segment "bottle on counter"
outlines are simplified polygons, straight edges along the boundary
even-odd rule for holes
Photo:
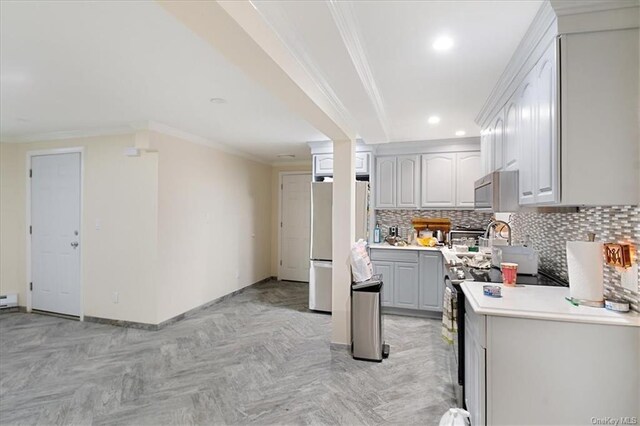
[[[379,223],[376,223],[374,230],[374,243],[380,243],[381,241],[381,231]]]

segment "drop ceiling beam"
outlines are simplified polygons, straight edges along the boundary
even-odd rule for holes
[[[264,21],[249,1],[164,1],[157,1],[164,9],[211,45],[231,62],[281,100],[294,112],[332,140],[351,140],[355,138],[353,130],[340,119],[340,114],[332,108],[330,101],[324,96],[311,78],[284,45],[274,32]]]

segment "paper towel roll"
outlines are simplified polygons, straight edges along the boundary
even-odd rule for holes
[[[575,299],[594,301],[602,301],[604,292],[603,277],[603,244],[599,242],[568,241],[566,245],[568,272],[570,291],[570,296]]]

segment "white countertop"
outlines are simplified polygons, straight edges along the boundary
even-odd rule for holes
[[[444,246],[438,247],[426,247],[417,245],[397,246],[393,246],[387,243],[373,243],[368,245],[372,249],[382,249],[405,250],[409,250],[432,251],[441,251],[441,248],[444,248]]]
[[[621,313],[610,311],[606,309],[573,305],[564,298],[569,296],[569,288],[565,287],[531,286],[518,285],[517,287],[506,287],[501,284],[491,284],[502,287],[502,298],[494,298],[483,295],[483,286],[488,283],[466,281],[461,284],[464,293],[475,313],[486,315],[559,321],[640,327],[640,314],[635,312]]]

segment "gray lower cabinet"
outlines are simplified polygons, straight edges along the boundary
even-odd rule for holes
[[[444,279],[444,266],[441,253],[412,250],[377,249],[371,248],[371,257],[374,273],[382,275],[383,284],[382,305],[386,307],[417,310],[442,311],[442,306]]]
[[[394,263],[387,261],[375,261],[373,265],[374,274],[378,274],[382,276],[383,286],[382,300],[381,301],[383,306],[391,306],[393,302],[394,280]]]
[[[419,260],[420,272],[420,292],[419,309],[430,310],[442,310],[443,306],[444,276],[444,267],[441,253],[427,252],[421,252]]]
[[[394,277],[393,302],[395,307],[413,309],[417,309],[418,307],[420,279],[419,270],[419,265],[415,263],[408,263],[396,262],[394,266]]]

